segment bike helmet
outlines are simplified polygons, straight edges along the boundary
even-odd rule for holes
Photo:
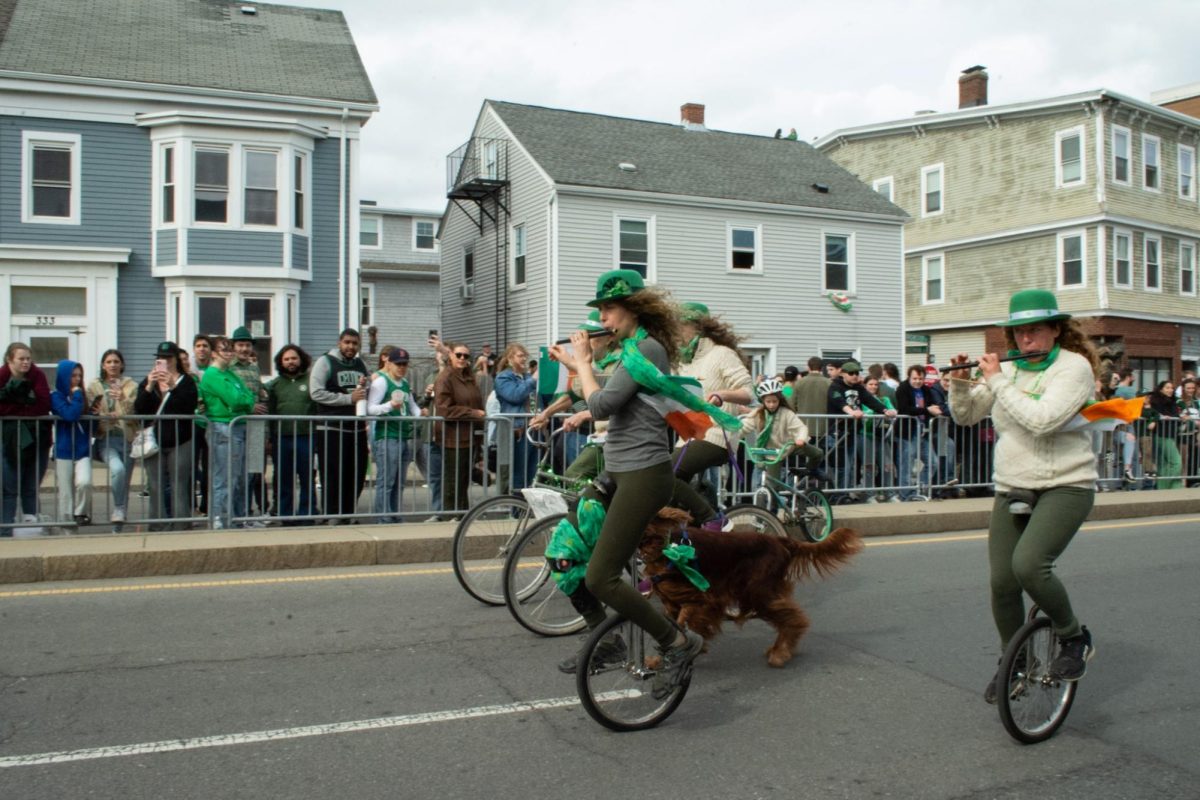
[[[782,382],[778,378],[770,377],[763,380],[756,388],[756,396],[761,399],[772,394],[782,394],[784,389]]]

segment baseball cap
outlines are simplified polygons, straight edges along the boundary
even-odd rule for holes
[[[408,364],[410,359],[408,351],[402,348],[396,347],[389,351],[387,359],[390,363],[397,364]]]

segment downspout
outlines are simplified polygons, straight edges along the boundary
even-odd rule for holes
[[[343,107],[341,118],[341,137],[339,147],[339,249],[338,262],[339,266],[338,279],[338,331],[346,329],[347,303],[346,291],[347,263],[346,252],[348,244],[346,238],[346,186],[347,130],[346,123],[348,116],[348,108]]]
[[[1104,133],[1107,110],[1102,104],[1095,115],[1095,171],[1097,184],[1096,197],[1101,217],[1106,216],[1106,161],[1104,152],[1105,146]],[[1102,222],[1097,225],[1097,244],[1096,248],[1097,260],[1097,301],[1100,309],[1105,310],[1109,308],[1106,278],[1107,246],[1107,226]]]

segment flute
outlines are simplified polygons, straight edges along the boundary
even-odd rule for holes
[[[613,335],[613,331],[606,329],[599,330],[591,330],[587,332],[587,338],[590,339],[602,336],[609,336]],[[556,340],[553,344],[558,345],[570,344],[570,337]]]
[[[1006,362],[1030,358],[1037,358],[1049,355],[1049,351],[1038,351],[1036,352],[1023,353],[1013,356],[1007,356],[997,359],[1001,362]],[[979,366],[980,361],[974,361],[961,364],[939,367],[938,370],[943,373],[961,369],[967,369]]]

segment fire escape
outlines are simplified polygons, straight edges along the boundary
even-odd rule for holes
[[[494,236],[495,316],[494,345],[502,351],[507,341],[508,295],[507,269],[509,244],[508,240],[510,193],[508,177],[508,139],[474,137],[447,156],[447,196],[478,229],[481,243],[490,224]],[[464,302],[473,301],[475,289],[474,271],[481,265],[475,264],[472,250],[470,275],[464,274],[459,296]]]

